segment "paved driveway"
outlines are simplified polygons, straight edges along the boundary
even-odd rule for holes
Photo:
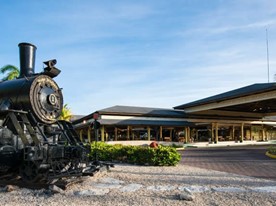
[[[255,177],[260,178],[264,178],[274,180],[276,181],[276,159],[272,159],[266,156],[265,154],[267,146],[248,146],[238,147],[234,147],[214,148],[187,148],[183,151],[180,152],[182,156],[181,164],[183,164],[201,168],[209,169],[226,172]]]

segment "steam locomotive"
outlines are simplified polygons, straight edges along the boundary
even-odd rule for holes
[[[60,73],[59,69],[55,67],[56,60],[52,60],[44,62],[45,66],[44,71],[40,73],[34,73],[36,46],[29,43],[19,43],[20,67],[20,74],[18,78],[13,80],[8,80],[0,82],[0,175],[12,173],[19,175],[25,182],[37,182],[42,181],[47,182],[59,178],[71,176],[93,175],[93,173],[99,170],[99,165],[89,161],[88,155],[90,151],[88,146],[84,146],[70,122],[58,120],[63,107],[63,97],[61,89],[53,79]]]

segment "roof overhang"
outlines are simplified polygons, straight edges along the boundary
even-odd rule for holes
[[[270,89],[262,90],[258,90],[255,85],[249,86],[245,89],[249,90],[248,92],[244,92],[245,88],[235,90],[218,95],[186,104],[174,107],[178,109],[183,109],[185,113],[192,114],[197,114],[206,115],[210,114],[214,115],[223,116],[227,114],[229,116],[244,117],[248,117],[252,118],[261,119],[268,116],[276,116],[276,90],[274,84],[267,84],[270,85]],[[259,86],[265,85],[264,83]],[[256,92],[253,90],[256,89]]]

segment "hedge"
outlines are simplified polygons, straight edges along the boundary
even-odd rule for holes
[[[273,145],[271,145],[267,150],[267,152],[273,155],[276,155],[276,145],[271,146]]]
[[[141,165],[166,166],[174,166],[178,164],[181,158],[181,156],[175,148],[167,146],[158,145],[158,147],[154,148],[147,146],[124,146],[119,144],[113,145],[107,144],[103,142],[92,142],[91,147],[90,159],[95,160],[97,155],[98,160],[101,161],[120,162]]]

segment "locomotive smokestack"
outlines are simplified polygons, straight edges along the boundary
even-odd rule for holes
[[[36,46],[33,45],[29,43],[21,43],[17,46],[19,46],[20,62],[20,76],[18,77],[29,77],[33,75],[34,74],[35,58],[36,50]]]

